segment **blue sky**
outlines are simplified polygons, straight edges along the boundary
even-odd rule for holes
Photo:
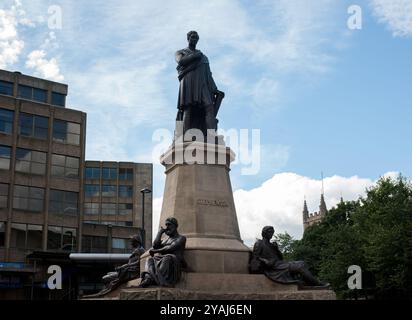
[[[87,159],[152,162],[152,133],[159,128],[173,130],[178,86],[173,52],[186,46],[186,32],[196,29],[200,35],[199,47],[209,58],[216,83],[226,94],[219,117],[223,129],[260,129],[261,151],[260,171],[254,175],[241,175],[241,165],[232,166],[231,176],[242,234],[246,240],[258,236],[260,227],[265,224],[272,224],[280,231],[288,231],[296,237],[301,237],[302,198],[306,195],[311,212],[317,210],[320,190],[320,171],[325,175],[325,195],[329,206],[335,205],[341,194],[347,199],[355,198],[381,175],[400,172],[408,177],[412,176],[410,161],[412,154],[409,126],[412,116],[411,104],[412,46],[412,0],[312,1],[306,0],[254,1],[253,7],[249,1],[126,1],[2,0],[0,4],[0,67],[69,84],[68,106],[88,113],[86,155]],[[160,209],[164,183],[163,168],[154,162],[154,207],[156,219]],[[348,7],[354,3],[362,8],[362,30],[351,30],[347,27]],[[62,29],[49,29],[51,15],[47,11],[56,4],[62,12]],[[258,201],[256,194],[268,194]]]

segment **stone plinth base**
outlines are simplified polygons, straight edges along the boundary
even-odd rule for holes
[[[126,289],[121,291],[120,300],[239,300],[237,301],[246,300],[335,300],[336,297],[333,291],[327,290],[312,290],[296,291],[292,292],[288,291],[282,292],[283,291],[268,293],[241,293],[219,292],[206,292],[185,290],[173,288],[149,288],[147,289]]]
[[[273,282],[263,275],[242,274],[194,273],[184,273],[180,282],[173,288],[147,288],[143,289],[135,287],[140,283],[140,279],[134,280],[129,282],[126,288],[120,290],[119,298],[122,300],[336,300],[335,292],[328,290],[299,290],[298,285],[285,285]]]

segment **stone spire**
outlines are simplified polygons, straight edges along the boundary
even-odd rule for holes
[[[322,184],[321,197],[319,209],[319,214],[322,216],[326,215],[328,211],[327,208],[324,197],[324,183],[323,172],[321,173],[322,179]]]
[[[303,221],[304,223],[307,222],[307,221],[309,217],[309,213],[307,205],[306,198],[304,201],[303,216]]]
[[[321,197],[319,209],[319,214],[323,216],[327,214],[328,211],[327,208],[324,197],[324,195],[322,192]]]

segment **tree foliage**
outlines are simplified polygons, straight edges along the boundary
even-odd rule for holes
[[[347,271],[349,266],[354,265],[360,266],[362,270],[364,291],[372,292],[376,298],[412,298],[412,185],[400,175],[397,179],[381,178],[374,187],[367,190],[365,197],[353,202],[342,202],[335,208],[331,209],[323,220],[319,224],[309,227],[305,232],[302,240],[293,242],[288,254],[290,259],[306,261],[311,270],[321,279],[330,282],[338,297],[343,298],[349,297],[354,293],[346,286],[349,275]]]

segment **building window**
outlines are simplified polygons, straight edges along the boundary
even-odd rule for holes
[[[27,211],[38,212],[43,211],[44,193],[44,189],[40,188],[24,186],[14,185],[13,207],[14,209]]]
[[[77,231],[76,229],[68,228],[63,228],[62,239],[62,250],[67,251],[74,251],[76,250],[77,240]]]
[[[128,243],[129,245],[128,239],[118,238],[112,238],[112,246],[113,252],[117,252],[119,253],[126,252],[129,247]]]
[[[0,109],[0,132],[3,133],[8,134],[12,134],[13,129],[13,125],[14,111],[5,109]]]
[[[42,249],[43,226],[39,225],[27,225],[27,239],[26,248],[29,249],[33,250],[38,249]]]
[[[34,174],[39,175],[44,175],[46,172],[46,164],[47,154],[43,152],[40,152],[21,148],[17,148],[16,153],[16,164],[15,171],[18,172]]]
[[[102,179],[107,180],[117,180],[117,168],[102,168]]]
[[[62,227],[58,227],[48,226],[47,246],[47,249],[56,250],[60,249],[62,246],[61,239]]]
[[[133,187],[131,186],[121,186],[123,185],[119,186],[119,197],[124,198],[129,198],[133,197]]]
[[[117,221],[115,224],[116,226],[131,227],[133,226],[133,222],[131,221]]]
[[[31,87],[20,85],[18,87],[18,97],[26,99],[32,99],[32,90],[33,88]]]
[[[7,208],[8,206],[8,195],[9,185],[7,184],[0,183],[0,209],[3,208]]]
[[[99,203],[87,202],[85,202],[84,205],[84,214],[89,215],[98,215],[99,213]]]
[[[9,170],[10,168],[11,149],[11,147],[7,146],[0,145],[0,171],[1,169],[5,170]]]
[[[106,237],[96,236],[90,236],[84,235],[82,238],[82,252],[87,253],[104,253],[108,252],[107,245],[107,239]]]
[[[102,197],[116,197],[117,187],[114,185],[103,185],[102,188]]]
[[[21,224],[16,223],[12,223],[11,228],[11,234],[10,241],[11,239],[10,247],[15,248],[29,250],[37,250],[42,249],[43,226],[39,225]]]
[[[47,140],[48,136],[48,123],[49,121],[47,117],[38,116],[24,113],[19,114],[19,134],[23,136],[31,137],[40,139]]]
[[[98,185],[94,185],[86,184],[85,187],[85,197],[99,197],[100,195],[100,186]]]
[[[101,221],[100,225],[101,223],[101,225],[112,226],[116,225],[116,222],[114,221]]]
[[[42,89],[34,88],[29,86],[19,85],[18,88],[18,97],[20,98],[37,101],[38,102],[47,103],[47,91]]]
[[[57,92],[52,92],[52,105],[58,106],[65,107],[65,103],[66,97],[64,94],[56,93]]]
[[[26,224],[22,224],[12,223],[11,228],[10,247],[13,248],[25,249],[26,247]]]
[[[102,209],[101,211],[103,215],[115,215],[117,211],[116,210],[116,204],[114,203],[102,203]]]
[[[5,245],[5,237],[6,227],[6,223],[4,222],[0,222],[0,247],[4,247]]]
[[[47,241],[47,249],[52,250],[76,251],[77,239],[77,229],[71,228],[66,228],[53,226],[49,226],[47,236],[48,234]]]
[[[78,193],[58,190],[50,190],[49,212],[54,214],[71,215],[78,215]]]
[[[91,179],[98,180],[100,179],[100,168],[96,167],[88,167],[86,168],[85,169],[85,178],[88,179],[93,180]]]
[[[59,142],[76,145],[80,145],[80,124],[61,120],[54,120],[53,127],[53,140]]]
[[[118,206],[119,210],[119,214],[121,215],[125,215],[132,214],[133,204],[131,203],[120,203]]]
[[[119,179],[122,180],[133,180],[133,169],[131,168],[119,168]]]
[[[0,94],[6,95],[13,96],[13,83],[5,81],[0,81]]]
[[[62,155],[53,154],[52,157],[52,162],[51,173],[53,176],[71,178],[78,178],[79,174],[79,162],[80,164],[79,158],[66,156]]]
[[[101,223],[97,220],[84,220],[83,223],[86,224],[99,224]]]

